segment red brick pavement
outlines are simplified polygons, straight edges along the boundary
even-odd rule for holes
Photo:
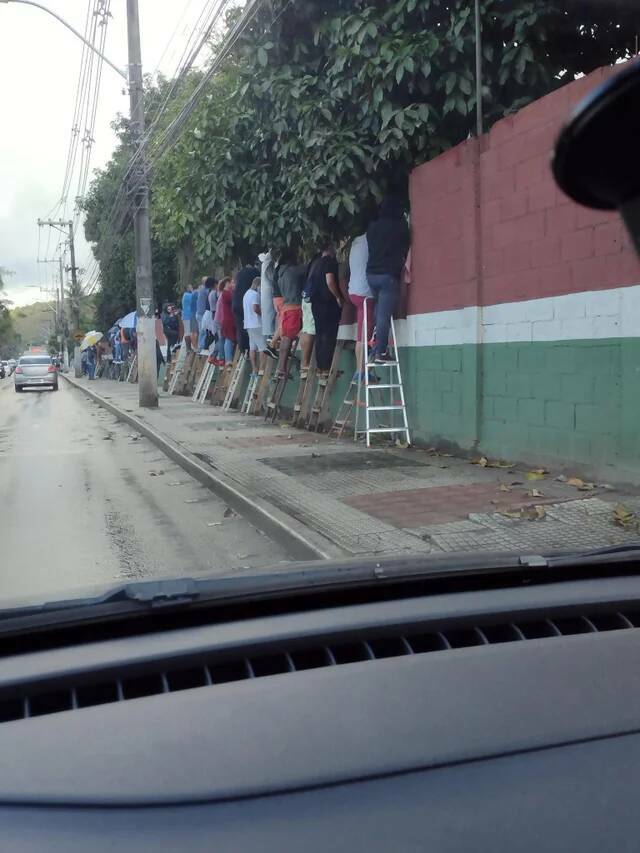
[[[470,513],[485,513],[518,509],[525,506],[557,502],[559,497],[531,498],[525,488],[502,493],[496,484],[469,484],[434,487],[345,497],[344,502],[353,507],[399,528],[412,528],[466,519]]]

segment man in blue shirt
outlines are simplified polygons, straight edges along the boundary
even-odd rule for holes
[[[182,318],[184,330],[184,339],[188,348],[191,348],[191,319],[192,317],[191,312],[192,294],[193,288],[191,284],[188,284],[182,298]]]
[[[209,290],[207,285],[212,280],[209,278],[202,278],[199,286],[197,290],[196,317],[198,324],[199,335],[198,340],[198,348],[201,352],[205,347],[206,331],[203,327],[202,319],[208,307],[208,302]]]
[[[197,346],[199,329],[197,315],[198,289],[192,287],[190,317],[191,315],[191,345],[194,350]]]

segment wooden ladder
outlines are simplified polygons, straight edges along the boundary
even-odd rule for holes
[[[228,410],[232,408],[238,396],[240,386],[247,360],[247,355],[243,352],[238,356],[234,366],[222,405],[223,410]]]
[[[313,403],[311,407],[306,427],[308,429],[316,432],[327,422],[330,411],[331,399],[332,392],[338,379],[341,374],[338,367],[344,346],[344,341],[339,340],[336,344],[330,370],[328,376],[323,376],[317,377],[317,381],[316,390]]]

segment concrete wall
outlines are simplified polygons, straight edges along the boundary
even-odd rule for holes
[[[413,171],[411,182],[413,280],[409,292],[409,317],[399,323],[411,420],[415,437],[425,442],[442,441],[504,457],[568,462],[603,471],[611,467],[640,476],[636,423],[640,417],[640,267],[618,215],[581,208],[563,195],[554,184],[550,169],[552,146],[563,121],[577,101],[612,72],[602,68],[566,86],[496,124],[481,140],[470,140]]]

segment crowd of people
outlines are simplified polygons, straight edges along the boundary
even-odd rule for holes
[[[270,250],[253,259],[247,259],[234,277],[203,277],[197,286],[187,285],[179,305],[168,303],[156,312],[156,348],[158,369],[183,342],[188,349],[208,356],[210,362],[222,367],[231,365],[237,348],[248,354],[254,376],[264,368],[267,358],[278,360],[277,373],[283,374],[294,341],[298,339],[301,352],[301,379],[307,375],[314,349],[317,373],[321,376],[330,372],[340,324],[349,309],[357,322],[356,353],[358,378],[363,378],[367,363],[383,363],[389,360],[388,340],[390,321],[397,307],[409,246],[409,231],[401,202],[392,196],[383,201],[378,215],[365,232],[354,237],[348,246],[348,263],[340,268],[333,243],[329,240],[322,241],[314,257],[306,261],[298,257],[292,249]],[[93,379],[97,366],[105,356],[115,364],[126,364],[134,357],[137,345],[135,321],[114,323],[100,343],[88,351],[85,360],[85,372]],[[364,340],[365,313],[368,338],[376,328],[370,354]]]
[[[298,339],[301,351],[301,377],[306,378],[315,344],[316,369],[319,375],[329,374],[345,304],[353,305],[357,326],[356,358],[358,375],[363,376],[366,364],[363,337],[365,309],[369,335],[376,328],[369,360],[381,364],[390,359],[388,344],[390,321],[398,304],[401,283],[409,249],[409,232],[402,205],[398,199],[390,197],[383,201],[378,216],[363,234],[357,235],[350,243],[347,271],[341,276],[334,245],[330,240],[323,241],[313,259],[304,262],[289,248],[267,251],[254,260],[248,258],[234,277],[204,277],[196,288],[189,284],[183,294],[180,309],[172,304],[167,305],[161,317],[167,344],[167,358],[183,337],[188,348],[208,355],[210,362],[220,366],[230,365],[237,347],[249,355],[253,375],[264,368],[266,358],[278,359],[278,372],[283,373],[293,341]]]

